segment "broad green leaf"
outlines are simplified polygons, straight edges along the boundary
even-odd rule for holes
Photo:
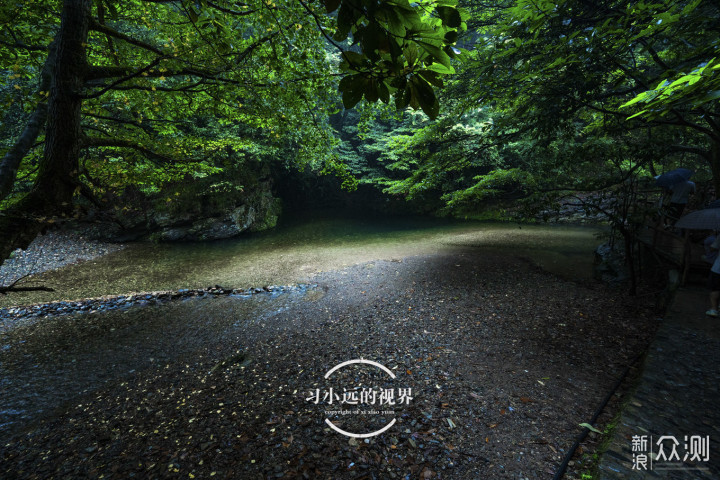
[[[392,34],[400,38],[404,38],[406,34],[406,29],[403,21],[399,18],[398,14],[394,9],[390,8],[386,8],[381,11],[381,16],[384,17],[388,31]]]
[[[341,0],[324,0],[325,8],[326,6],[326,11],[327,13],[331,13],[333,12],[340,6]]]
[[[348,63],[351,67],[361,67],[364,62],[364,56],[356,52],[350,51],[344,51],[342,54],[343,57]]]
[[[452,68],[451,61],[450,57],[440,48],[422,41],[418,41],[419,46],[433,57],[437,62],[448,68]]]
[[[455,69],[451,66],[447,67],[438,63],[433,63],[424,67],[426,70],[430,70],[436,72],[440,74],[446,75],[455,74]]]
[[[443,88],[443,80],[437,72],[430,70],[425,69],[419,71],[418,74],[424,79],[431,84],[439,88]]]
[[[457,9],[447,6],[437,6],[437,12],[441,19],[443,24],[448,26],[454,28],[460,27],[462,20],[460,14]]]
[[[411,78],[411,84],[415,87],[414,90],[419,105],[422,109],[431,119],[435,119],[439,112],[439,103],[431,86],[423,79],[419,76],[416,75]]]
[[[378,83],[378,92],[379,98],[382,102],[387,104],[389,102],[390,94],[388,86],[384,81]]]
[[[374,103],[378,101],[379,96],[377,82],[373,79],[372,79],[364,84],[364,95],[367,101]]]
[[[419,56],[419,54],[416,44],[410,43],[405,47],[404,51],[404,55],[406,59],[409,66],[411,66],[415,64]]]
[[[456,43],[458,39],[458,32],[455,30],[451,30],[446,33],[444,37],[445,42],[452,44]]]

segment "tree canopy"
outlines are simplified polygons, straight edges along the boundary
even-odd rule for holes
[[[720,189],[720,138],[718,100],[718,4],[711,2],[644,2],[526,1],[520,0],[467,5],[471,13],[468,34],[459,41],[471,44],[469,57],[443,91],[447,113],[403,144],[409,154],[405,162],[417,164],[406,178],[390,182],[388,191],[408,195],[442,195],[448,207],[472,211],[489,198],[503,196],[510,199],[535,193],[580,190],[597,190],[619,184],[632,175],[649,175],[686,164],[714,182],[716,192]]]

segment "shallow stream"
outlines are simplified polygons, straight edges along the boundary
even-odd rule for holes
[[[101,258],[40,275],[40,282],[56,289],[56,293],[41,292],[6,298],[0,306],[5,306],[143,292],[222,285],[229,288],[312,282],[314,273],[340,269],[354,264],[379,260],[399,260],[405,257],[482,249],[490,253],[504,253],[526,258],[547,270],[572,280],[590,280],[597,228],[454,222],[423,219],[356,219],[344,217],[318,217],[288,224],[274,231],[221,242],[177,244],[137,244]],[[0,433],[19,431],[42,417],[109,382],[125,381],[142,370],[187,361],[228,349],[228,345],[248,345],[256,339],[244,336],[249,323],[262,323],[284,309],[302,307],[302,302],[311,302],[322,296],[322,289],[296,289],[288,293],[177,300],[158,305],[134,306],[123,309],[34,319],[0,334]]]

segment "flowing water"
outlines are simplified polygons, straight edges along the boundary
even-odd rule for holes
[[[314,274],[374,260],[398,260],[408,256],[481,249],[524,257],[547,270],[570,279],[590,280],[597,229],[581,227],[531,226],[512,224],[452,222],[424,219],[355,219],[342,216],[300,220],[271,232],[226,241],[178,244],[136,244],[100,259],[42,274],[39,279],[59,293],[36,292],[11,298],[15,305],[152,291],[213,286],[242,287],[311,282]],[[17,431],[34,421],[108,382],[129,378],[143,370],[213,354],[234,340],[244,345],[254,340],[243,336],[249,324],[259,324],[286,308],[302,308],[302,302],[312,301],[323,292],[301,288],[277,295],[262,294],[249,297],[229,296],[211,299],[193,298],[160,304],[36,319],[0,334],[0,433]],[[8,298],[0,306],[10,306]]]

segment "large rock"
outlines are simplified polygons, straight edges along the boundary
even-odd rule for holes
[[[152,239],[158,241],[179,241],[214,240],[230,238],[247,231],[255,232],[273,228],[277,223],[281,208],[281,201],[273,196],[270,190],[257,192],[249,196],[244,204],[225,209],[218,215],[206,217],[194,217],[183,212],[174,217],[165,213],[159,213],[153,219],[156,228],[150,227]]]
[[[96,219],[90,222],[86,229],[87,233],[97,238],[114,241],[124,241],[148,238],[154,241],[189,241],[226,239],[248,231],[256,232],[272,228],[276,225],[282,208],[282,202],[272,194],[272,183],[264,166],[254,169],[247,167],[234,172],[198,179],[189,179],[166,187],[160,192],[151,196],[143,196],[134,191],[132,199],[121,199],[117,201],[124,209],[105,212],[95,212],[98,217],[103,216],[106,220],[100,222]],[[108,222],[107,218],[115,219]]]

